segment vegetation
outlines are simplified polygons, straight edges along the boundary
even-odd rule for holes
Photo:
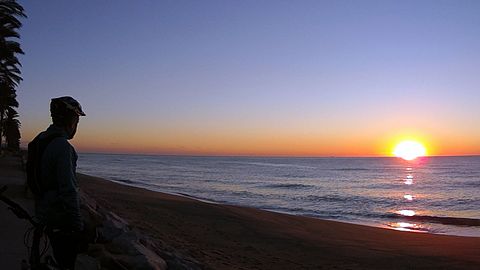
[[[20,123],[18,119],[18,114],[16,110],[19,105],[16,99],[16,88],[22,79],[20,70],[21,64],[16,56],[23,53],[18,40],[20,37],[18,30],[22,25],[18,18],[21,17],[26,17],[23,7],[14,0],[0,0],[0,149],[3,144],[4,137],[7,148],[18,151],[20,142]]]

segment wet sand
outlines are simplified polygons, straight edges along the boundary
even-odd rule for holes
[[[116,213],[128,221],[131,225],[150,237],[161,247],[170,249],[195,259],[207,269],[480,269],[480,237],[463,237],[406,232],[276,213],[251,208],[208,203],[180,196],[171,195],[118,184],[99,178],[83,175],[79,177],[81,188],[102,206]]]

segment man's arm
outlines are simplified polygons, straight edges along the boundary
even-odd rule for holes
[[[64,205],[68,220],[65,221],[75,230],[82,231],[83,229],[83,222],[80,213],[78,193],[78,187],[77,185],[73,157],[73,147],[65,140],[60,139],[59,141],[61,147],[57,148],[58,150],[56,164],[56,176],[58,183],[58,194],[60,199]]]

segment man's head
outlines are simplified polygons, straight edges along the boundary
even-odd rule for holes
[[[65,97],[53,98],[50,104],[50,109],[52,120],[54,125],[63,128],[67,133],[68,139],[72,139],[76,132],[80,116],[85,116],[85,115],[79,102],[69,96],[63,96]]]

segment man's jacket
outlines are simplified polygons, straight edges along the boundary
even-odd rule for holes
[[[83,230],[83,223],[79,209],[79,205],[78,186],[76,176],[76,165],[78,157],[74,148],[67,140],[68,136],[64,130],[58,127],[51,125],[48,129],[40,134],[40,139],[56,134],[55,138],[51,141],[45,149],[41,158],[41,178],[47,189],[42,195],[36,198],[35,208],[36,216],[40,222],[52,229],[61,229],[77,231]]]

